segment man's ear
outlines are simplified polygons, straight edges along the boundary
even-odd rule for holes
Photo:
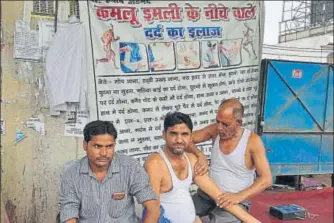
[[[83,148],[86,152],[88,148],[88,143],[84,140],[83,141]]]

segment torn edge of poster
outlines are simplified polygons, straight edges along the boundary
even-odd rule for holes
[[[45,134],[45,125],[43,121],[42,122],[41,118],[37,118],[33,117],[34,118],[29,118],[27,122],[26,123],[26,127],[29,128],[33,129],[38,132],[40,133],[40,135],[44,136]]]
[[[67,136],[83,137],[83,130],[85,126],[89,121],[89,115],[87,111],[68,111],[66,115],[65,127],[64,131],[64,135]]]
[[[5,129],[6,131],[5,126],[5,119],[4,121],[1,117],[0,121],[1,125],[1,130],[0,128],[1,135],[5,135]]]

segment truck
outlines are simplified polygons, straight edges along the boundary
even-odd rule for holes
[[[333,183],[333,72],[334,68],[333,64],[276,60],[263,59],[261,63],[260,85],[259,100],[260,108],[257,125],[257,131],[263,140],[274,180],[280,176],[295,176],[325,174],[332,174],[332,185]]]

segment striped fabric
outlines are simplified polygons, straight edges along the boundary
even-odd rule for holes
[[[60,221],[63,222],[72,218],[78,218],[80,223],[132,223],[136,222],[135,205],[133,195],[137,198],[138,203],[142,203],[149,200],[158,199],[150,186],[148,177],[142,166],[133,158],[115,153],[113,160],[111,163],[107,174],[102,182],[98,181],[89,167],[87,156],[70,164],[71,165],[64,168],[61,174],[61,181],[59,197],[60,205]],[[124,192],[124,198],[122,198]]]

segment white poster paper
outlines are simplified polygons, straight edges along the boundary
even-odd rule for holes
[[[5,135],[6,131],[5,124],[5,120],[1,119],[0,122],[1,126],[0,131],[1,131],[1,135]]]
[[[40,60],[41,58],[41,51],[39,43],[39,35],[38,31],[34,30],[30,30],[30,28],[24,21],[20,20],[19,20],[15,22],[14,39],[14,58],[18,59],[33,60]]]
[[[45,135],[45,125],[43,121],[42,122],[40,118],[30,118],[26,123],[26,127],[29,128],[31,128],[40,133],[40,135]]]
[[[88,112],[84,111],[68,111],[66,115],[66,117],[64,135],[67,136],[83,137],[83,130],[85,126],[89,121],[89,117]]]

